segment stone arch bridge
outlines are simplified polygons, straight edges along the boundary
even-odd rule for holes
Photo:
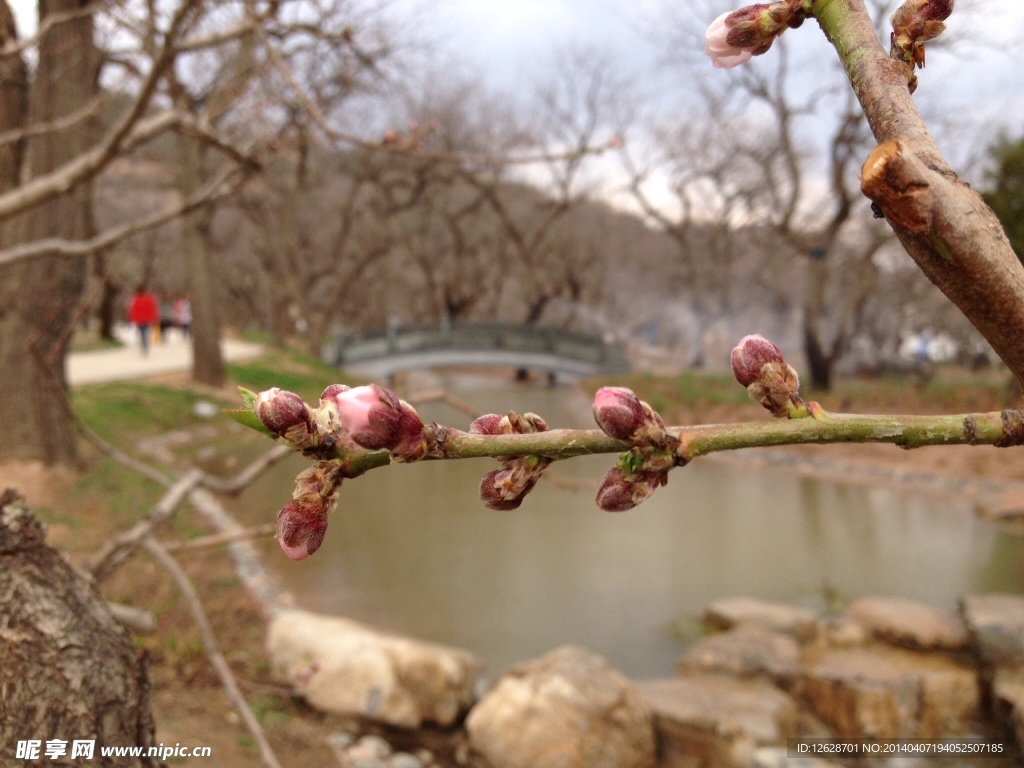
[[[435,326],[394,327],[339,334],[325,351],[325,361],[335,366],[359,371],[363,375],[378,379],[387,379],[399,373],[414,370],[455,367],[501,367],[547,373],[553,378],[578,378],[624,372],[630,368],[623,344],[598,335],[555,328],[496,323],[452,324],[443,323]]]

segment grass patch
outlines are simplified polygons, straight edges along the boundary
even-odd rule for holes
[[[208,421],[193,411],[198,402],[214,399],[208,394],[180,388],[132,382],[115,382],[81,387],[72,390],[72,403],[75,411],[84,423],[105,439],[119,446],[128,446],[141,437],[189,427]],[[221,407],[231,405],[226,401],[216,401]]]
[[[277,387],[294,392],[310,403],[315,403],[326,386],[335,383],[353,384],[352,380],[345,377],[341,371],[317,359],[292,350],[276,349],[259,358],[227,365],[227,369],[231,379],[239,385],[258,392],[273,387]]]
[[[264,728],[272,728],[298,715],[298,710],[292,703],[277,696],[269,695],[264,695],[253,701],[250,706],[257,719]]]
[[[76,483],[74,492],[81,504],[91,507],[102,507],[109,511],[116,522],[122,523],[143,517],[164,491],[162,487],[151,481],[134,473],[126,472],[123,466],[108,458],[104,458],[96,462],[87,473],[83,473]]]

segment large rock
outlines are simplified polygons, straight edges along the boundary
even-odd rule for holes
[[[847,648],[861,646],[867,643],[869,639],[868,630],[863,624],[846,616],[823,617],[819,622],[819,638],[824,646]]]
[[[414,728],[426,722],[449,726],[472,704],[474,683],[481,667],[469,652],[382,633],[353,621],[296,610],[281,612],[271,621],[267,643],[272,669],[278,677],[287,681],[312,707],[326,712],[359,715],[398,726]]]
[[[983,662],[992,667],[1024,667],[1024,597],[1005,594],[990,594],[966,597],[961,603],[961,613]]]
[[[681,674],[696,672],[718,672],[744,677],[766,676],[787,687],[797,676],[800,669],[801,647],[792,637],[768,630],[756,625],[743,624],[730,631],[715,634],[702,638],[689,647],[679,659],[678,668]]]
[[[856,600],[849,605],[846,611],[848,617],[862,624],[873,637],[882,641],[911,649],[934,650],[962,650],[968,646],[970,639],[964,622],[957,614],[910,600],[893,597],[865,597]]]
[[[977,676],[973,669],[940,655],[915,653],[886,647],[830,650],[807,668],[803,689],[806,698],[816,715],[834,730],[837,736],[849,738],[932,738],[964,736],[974,733],[980,713],[980,696]]]
[[[678,678],[637,682],[639,690],[654,713],[659,739],[659,768],[704,768],[749,767],[759,747],[783,744],[787,738],[798,736],[799,716],[797,703],[787,694],[762,680],[738,680],[728,676],[711,674],[694,674]]]
[[[1024,675],[1019,671],[1002,671],[995,673],[992,683],[992,696],[994,712],[999,722],[1012,737],[1016,745],[1018,759],[1024,754]]]
[[[471,747],[484,756],[494,768],[569,768],[573,766],[592,768],[654,768],[656,747],[651,713],[634,687],[599,655],[584,648],[564,646],[539,659],[517,666],[501,677],[487,695],[473,708],[466,721]]]
[[[817,630],[817,617],[813,612],[789,605],[768,602],[747,597],[733,597],[715,601],[708,606],[704,616],[704,622],[713,629],[727,630],[742,624],[754,624],[773,631],[789,635],[802,642],[808,642],[815,638]]]

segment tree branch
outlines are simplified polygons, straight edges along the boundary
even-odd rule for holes
[[[198,470],[193,470],[178,481],[164,494],[146,518],[114,538],[105,543],[103,547],[88,560],[83,569],[97,581],[102,580],[137,549],[159,524],[170,518],[188,494],[202,483],[203,473]]]
[[[754,447],[855,442],[890,443],[906,449],[935,445],[992,445],[1003,447],[1024,444],[1024,415],[1018,410],[972,414],[928,416],[865,415],[830,413],[813,404],[810,417],[767,421],[670,427],[666,431],[678,441],[677,456],[681,464],[710,453]],[[579,430],[557,429],[535,433],[488,435],[468,433],[444,427],[436,427],[435,448],[426,459],[459,459],[489,457],[534,456],[555,460],[593,454],[630,451],[631,444],[610,437],[600,430]],[[369,470],[390,464],[392,456],[386,451],[358,450],[326,457],[341,459],[344,477],[355,477]]]
[[[110,247],[135,234],[155,228],[201,207],[212,203],[233,193],[247,177],[245,170],[234,167],[227,167],[185,200],[166,209],[105,230],[100,234],[88,240],[74,241],[57,238],[49,238],[37,240],[0,251],[0,265],[12,262],[56,254],[74,257],[89,256],[100,250]]]
[[[214,547],[254,538],[273,537],[276,532],[276,523],[267,523],[231,531],[227,531],[178,542],[164,542],[164,547],[170,552],[191,551]]]
[[[82,181],[96,174],[110,163],[120,152],[157,135],[180,122],[180,116],[173,110],[167,110],[146,118],[142,118],[150,104],[151,98],[166,69],[174,60],[173,42],[196,5],[196,0],[183,0],[163,35],[163,45],[154,58],[149,73],[140,85],[131,105],[97,145],[50,172],[35,178],[0,196],[0,221],[55,196],[66,192]]]
[[[953,173],[921,119],[908,87],[912,66],[889,57],[878,38],[863,0],[814,0],[810,6],[827,38],[835,47],[879,146],[870,156],[862,170],[862,189],[886,217],[904,247],[925,274],[955,304],[988,341],[1018,379],[1024,381],[1024,279],[1024,267],[1014,253],[998,219],[977,193]]]
[[[220,650],[208,618],[203,608],[197,592],[185,571],[163,545],[148,537],[144,543],[145,548],[160,562],[176,582],[192,614],[200,633],[207,656],[221,680],[226,692],[256,743],[263,763],[268,768],[281,768],[263,730],[240,690],[229,665]]]
[[[18,142],[30,137],[55,132],[62,132],[85,120],[99,115],[103,107],[104,99],[96,97],[81,108],[49,122],[37,123],[25,127],[7,131],[0,133],[0,146],[4,146]]]

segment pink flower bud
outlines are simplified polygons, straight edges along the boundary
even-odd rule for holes
[[[545,470],[550,465],[551,460],[536,456],[499,457],[501,468],[488,473],[481,482],[479,489],[481,499],[488,508],[496,510],[512,510],[518,508],[527,494],[532,490]],[[511,410],[504,416],[489,414],[477,418],[470,427],[470,434],[491,435],[531,434],[548,430],[548,425],[543,418],[533,413],[519,414]]]
[[[613,467],[606,475],[597,493],[596,502],[601,509],[612,512],[627,511],[637,506],[650,497],[657,487],[667,484],[667,472],[652,472],[628,473],[618,467]]]
[[[746,388],[760,376],[762,367],[768,363],[777,363],[785,365],[781,350],[772,342],[757,334],[744,336],[732,351],[731,356],[732,368],[737,381]]]
[[[596,500],[598,507],[606,511],[615,512],[626,511],[636,506],[633,500],[633,491],[632,484],[625,479],[625,475],[621,469],[614,467],[607,473],[597,493]]]
[[[501,429],[501,422],[503,417],[497,414],[487,414],[477,418],[470,426],[469,431],[472,434],[493,435],[502,434]]]
[[[301,425],[310,425],[312,420],[310,410],[299,395],[275,387],[260,393],[257,397],[254,408],[255,413],[266,428],[276,436],[284,435],[292,428]]]
[[[328,523],[328,515],[335,508],[342,479],[340,463],[329,460],[322,460],[300,472],[296,479],[296,485],[291,500],[278,513],[276,536],[282,549],[289,558],[298,561],[312,555],[321,546]]]
[[[602,387],[595,394],[592,408],[595,420],[602,431],[611,437],[621,440],[630,440],[637,431],[648,422],[648,417],[642,403],[632,390],[624,387]]]
[[[955,0],[926,0],[922,13],[928,20],[943,21],[951,15],[955,4]]]
[[[349,386],[341,384],[332,384],[327,387],[320,396],[321,403],[328,402],[334,399],[338,395],[351,389]]]
[[[530,491],[534,488],[544,470],[551,463],[547,460],[524,457],[503,463],[503,468],[489,472],[482,480],[479,489],[481,499],[486,507],[494,510],[505,511],[517,509]]]
[[[726,69],[733,68],[749,60],[753,56],[752,47],[735,46],[729,43],[728,38],[730,27],[727,22],[732,13],[726,12],[714,20],[707,30],[705,37],[705,53],[712,58],[713,67]]]
[[[313,554],[321,547],[328,524],[328,513],[322,505],[306,504],[291,500],[278,513],[276,536],[283,551],[291,560],[300,561]]]
[[[343,425],[353,436],[376,432],[371,425],[371,413],[382,408],[386,412],[395,410],[397,397],[389,397],[390,391],[376,385],[370,385],[353,388],[341,389],[341,385],[332,385],[325,392],[335,404]],[[375,416],[377,421],[387,417]],[[357,441],[362,445],[363,441],[356,436]],[[372,438],[368,435],[367,440]]]
[[[426,443],[423,437],[423,422],[411,406],[398,398],[390,389],[374,384],[329,393],[329,401],[336,409],[344,429],[350,433],[353,440],[362,447],[372,450],[386,449],[393,452],[399,460],[414,460],[426,453]]]
[[[479,495],[485,506],[490,509],[500,511],[508,511],[516,509],[520,506],[526,494],[512,487],[511,470],[507,468],[493,470],[486,474],[481,481],[479,488]]]
[[[746,387],[750,396],[777,417],[799,418],[807,415],[807,409],[799,393],[799,377],[795,370],[785,363],[780,348],[760,335],[748,335],[742,339],[732,352],[731,359],[733,371],[737,380]]]
[[[705,37],[705,53],[711,57],[714,66],[720,68],[732,68],[768,51],[776,38],[788,28],[800,26],[806,15],[799,0],[779,0],[773,3],[758,3],[722,14],[707,29]]]

